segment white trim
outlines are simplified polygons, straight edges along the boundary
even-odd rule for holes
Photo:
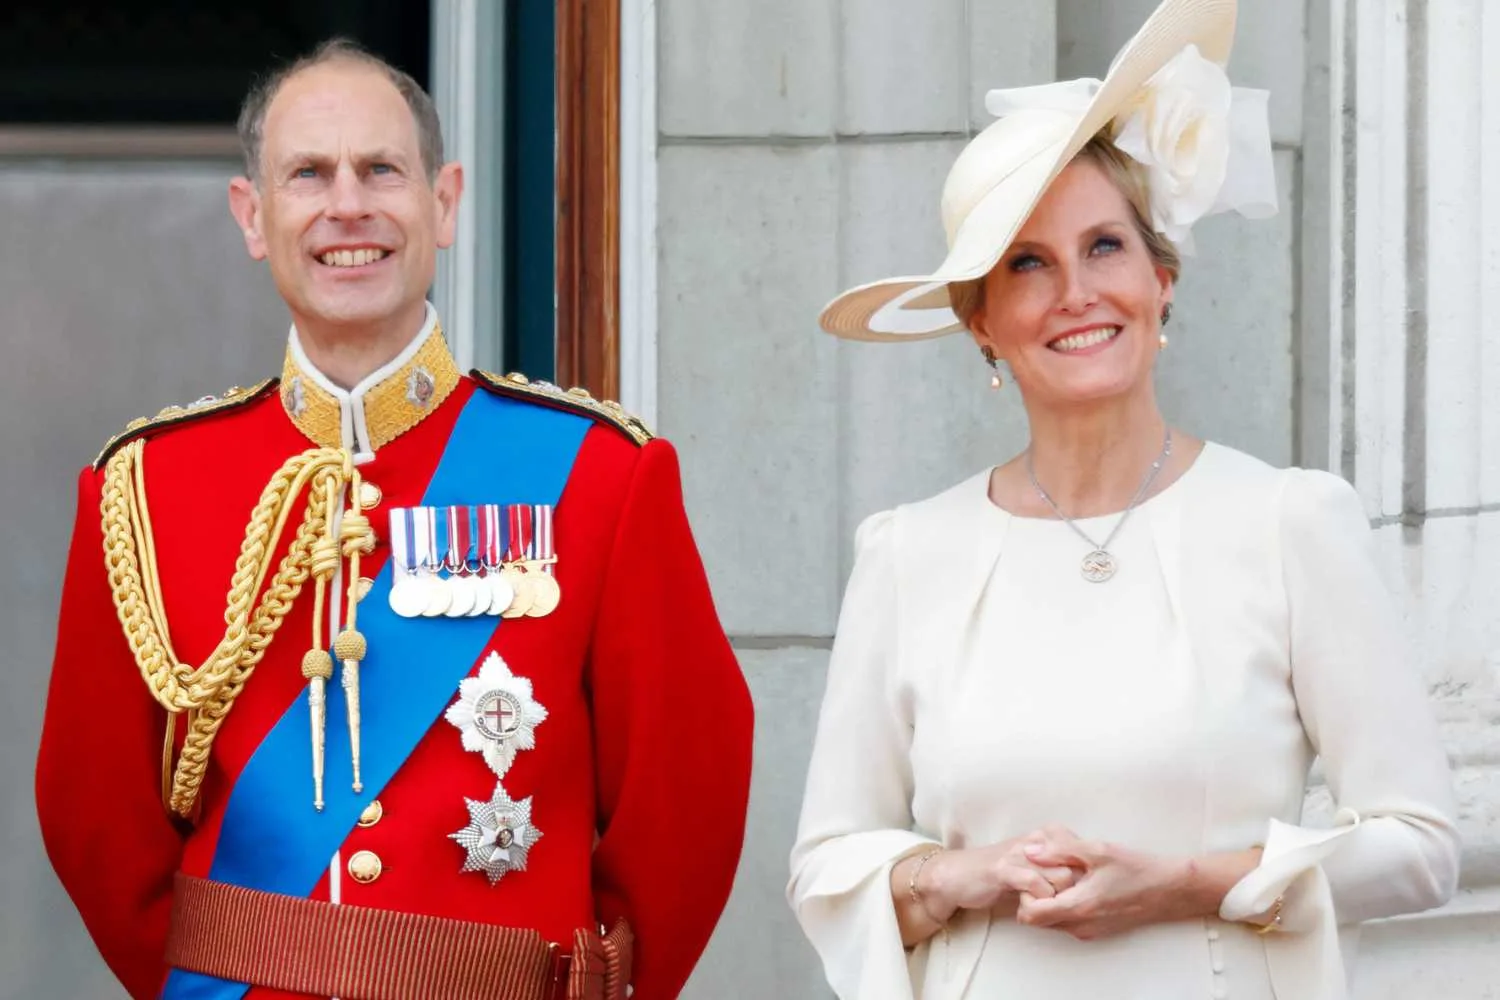
[[[478,147],[481,130],[478,111],[480,103],[478,66],[480,57],[479,0],[435,0],[432,13],[432,64],[435,68],[431,89],[445,131],[446,159],[464,164],[469,189],[460,200],[455,243],[439,256],[432,297],[439,307],[454,357],[463,371],[474,366],[477,256],[480,238],[477,208],[482,192],[473,188],[481,153]]]
[[[656,425],[658,405],[657,168],[657,61],[657,0],[620,0],[621,23],[619,256],[620,264],[620,403],[652,427]]]

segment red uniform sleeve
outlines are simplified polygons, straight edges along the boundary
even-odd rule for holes
[[[594,859],[594,889],[603,923],[628,918],[636,938],[632,981],[635,1000],[667,1000],[678,995],[708,941],[728,898],[742,846],[750,778],[753,718],[747,686],[717,616],[683,506],[676,453],[665,441],[652,441],[642,450],[623,509],[606,577],[590,653],[600,837]]]
[[[87,469],[80,478],[76,521],[63,586],[58,637],[37,768],[36,796],[41,829],[49,858],[107,964],[133,997],[143,1000],[158,995],[166,970],[163,958],[170,908],[172,879],[181,855],[182,839],[160,801],[161,753],[166,714],[150,696],[118,622],[104,566],[97,477]]]

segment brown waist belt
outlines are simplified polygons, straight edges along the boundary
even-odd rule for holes
[[[570,955],[531,930],[309,900],[259,891],[177,874],[166,960],[169,965],[222,979],[342,1000],[623,1000],[630,973],[632,936],[623,920],[605,936],[588,929],[575,931]]]

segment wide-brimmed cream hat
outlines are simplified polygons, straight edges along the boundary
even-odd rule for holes
[[[1232,51],[1237,0],[1165,0],[1117,56],[1103,81],[1082,80],[990,96],[989,110],[1002,116],[973,139],[952,167],[942,193],[942,215],[950,252],[939,268],[928,275],[884,279],[848,290],[826,306],[819,320],[824,330],[846,338],[871,341],[900,341],[941,336],[963,328],[950,306],[948,283],[982,278],[998,262],[1050,183],[1089,141],[1138,100],[1139,91],[1169,63],[1193,46],[1202,59],[1224,68]],[[1004,96],[1030,93],[1035,99],[1007,101]],[[1269,130],[1264,145],[1269,164]]]

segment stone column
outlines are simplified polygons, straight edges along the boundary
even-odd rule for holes
[[[1480,997],[1500,978],[1500,607],[1500,404],[1486,392],[1500,388],[1500,330],[1494,322],[1500,301],[1500,7],[1482,0],[1328,0],[1314,4],[1315,34],[1326,32],[1330,60],[1315,112],[1326,132],[1326,154],[1307,166],[1329,197],[1308,211],[1331,239],[1309,248],[1312,308],[1329,319],[1319,364],[1328,371],[1323,416],[1326,465],[1356,483],[1374,525],[1388,580],[1401,601],[1409,661],[1428,681],[1453,760],[1466,846],[1461,896],[1445,910],[1367,928],[1357,994],[1363,1000],[1417,996]]]

